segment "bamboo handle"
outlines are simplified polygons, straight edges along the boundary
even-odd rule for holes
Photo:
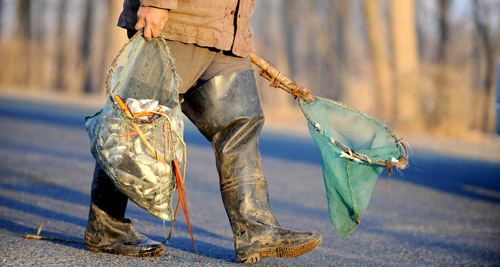
[[[272,82],[271,83],[270,87],[278,87],[291,94],[296,98],[299,97],[303,99],[309,103],[313,101],[316,97],[312,96],[309,90],[299,85],[294,81],[290,79],[281,73],[273,67],[273,65],[256,55],[251,53],[250,59],[253,63],[261,69],[260,75]]]

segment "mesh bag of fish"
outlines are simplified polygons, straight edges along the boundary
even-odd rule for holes
[[[176,186],[176,179],[179,174],[174,167],[185,164],[185,145],[183,141],[183,124],[179,102],[178,90],[179,80],[165,40],[157,38],[149,42],[145,41],[142,34],[138,33],[125,45],[116,57],[109,69],[106,84],[108,99],[103,109],[96,114],[86,118],[86,128],[90,137],[92,154],[118,188],[139,206],[163,220],[173,220],[172,199]]]

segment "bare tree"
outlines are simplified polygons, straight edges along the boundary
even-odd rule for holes
[[[26,55],[31,49],[31,0],[19,0],[17,4],[15,24],[15,29],[13,38],[17,44],[13,49],[14,49],[13,53],[19,56]],[[17,84],[23,85],[24,87],[29,85],[31,73],[30,72],[31,68],[30,64],[31,64],[29,57],[23,60],[13,67],[17,67],[15,73],[13,73],[14,81]]]
[[[483,57],[485,61],[485,72],[482,85],[484,100],[481,106],[483,107],[482,117],[480,123],[480,127],[483,131],[490,132],[494,131],[493,106],[494,92],[493,87],[495,71],[495,64],[496,54],[495,43],[492,39],[490,26],[489,26],[487,21],[492,15],[488,5],[484,1],[474,0],[474,19],[477,35],[480,41],[480,46],[482,49]]]
[[[414,127],[421,126],[423,121],[422,112],[422,98],[419,90],[420,84],[418,45],[415,11],[415,4],[414,0],[407,0],[403,1],[397,0],[390,0],[390,7],[391,10],[390,15],[392,34],[393,54],[396,86],[397,90],[396,93],[398,104],[396,112],[399,122],[409,127]]]
[[[58,10],[57,15],[58,13],[56,36],[56,43],[57,49],[55,63],[56,61],[56,73],[55,84],[54,86],[56,90],[62,90],[66,89],[66,84],[65,80],[66,74],[66,42],[65,27],[66,21],[65,17],[67,10],[67,5],[68,1],[62,0],[59,1]]]
[[[80,52],[80,57],[83,64],[83,75],[85,76],[83,90],[85,93],[89,93],[93,91],[92,88],[94,88],[95,80],[94,73],[91,68],[91,49],[93,38],[92,32],[94,23],[93,22],[94,15],[93,8],[94,4],[92,0],[86,0],[84,11],[84,19],[82,24],[83,28],[82,35],[83,35],[81,47]]]
[[[377,105],[380,115],[386,118],[393,116],[396,110],[394,99],[395,95],[392,83],[393,78],[390,66],[390,61],[388,45],[388,37],[385,30],[385,25],[381,10],[379,1],[368,0],[364,0],[364,14],[367,34],[370,47],[373,67],[375,75],[376,87]]]
[[[3,37],[3,22],[1,18],[3,18],[3,15],[4,3],[5,5],[4,0],[0,0],[0,42],[2,41]]]
[[[448,64],[449,46],[450,32],[449,11],[452,1],[450,0],[439,0],[438,3],[438,37],[436,61],[438,65],[434,70],[432,78],[435,86],[435,98],[433,111],[428,120],[429,125],[433,127],[439,127],[440,125],[447,124],[450,114],[450,86]]]

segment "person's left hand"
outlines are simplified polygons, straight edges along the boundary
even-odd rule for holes
[[[144,29],[143,33],[144,37],[147,41],[151,41],[153,37],[158,37],[160,33],[168,19],[168,10],[154,7],[146,7],[140,6],[137,13],[138,17],[138,21],[134,28],[137,30]]]

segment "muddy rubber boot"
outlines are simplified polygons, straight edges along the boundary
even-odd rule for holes
[[[280,226],[270,208],[267,184],[263,171],[258,144],[259,135],[264,122],[264,116],[260,103],[260,99],[252,70],[227,74],[215,77],[196,88],[189,90],[184,96],[184,100],[182,104],[183,111],[212,144],[216,157],[217,168],[220,176],[220,187],[224,205],[233,231],[235,249],[237,256],[242,262],[249,263],[258,261],[263,257],[277,257],[290,258],[299,256],[312,250],[321,243],[322,237],[318,232],[298,232],[285,229]]]
[[[154,241],[135,231],[134,227],[129,219],[124,218],[128,198],[115,187],[100,165],[96,163],[92,185],[91,194],[91,204],[89,214],[88,224],[85,233],[85,241],[87,246],[90,250],[126,256],[143,257],[153,257],[162,255],[165,249],[161,243]]]

